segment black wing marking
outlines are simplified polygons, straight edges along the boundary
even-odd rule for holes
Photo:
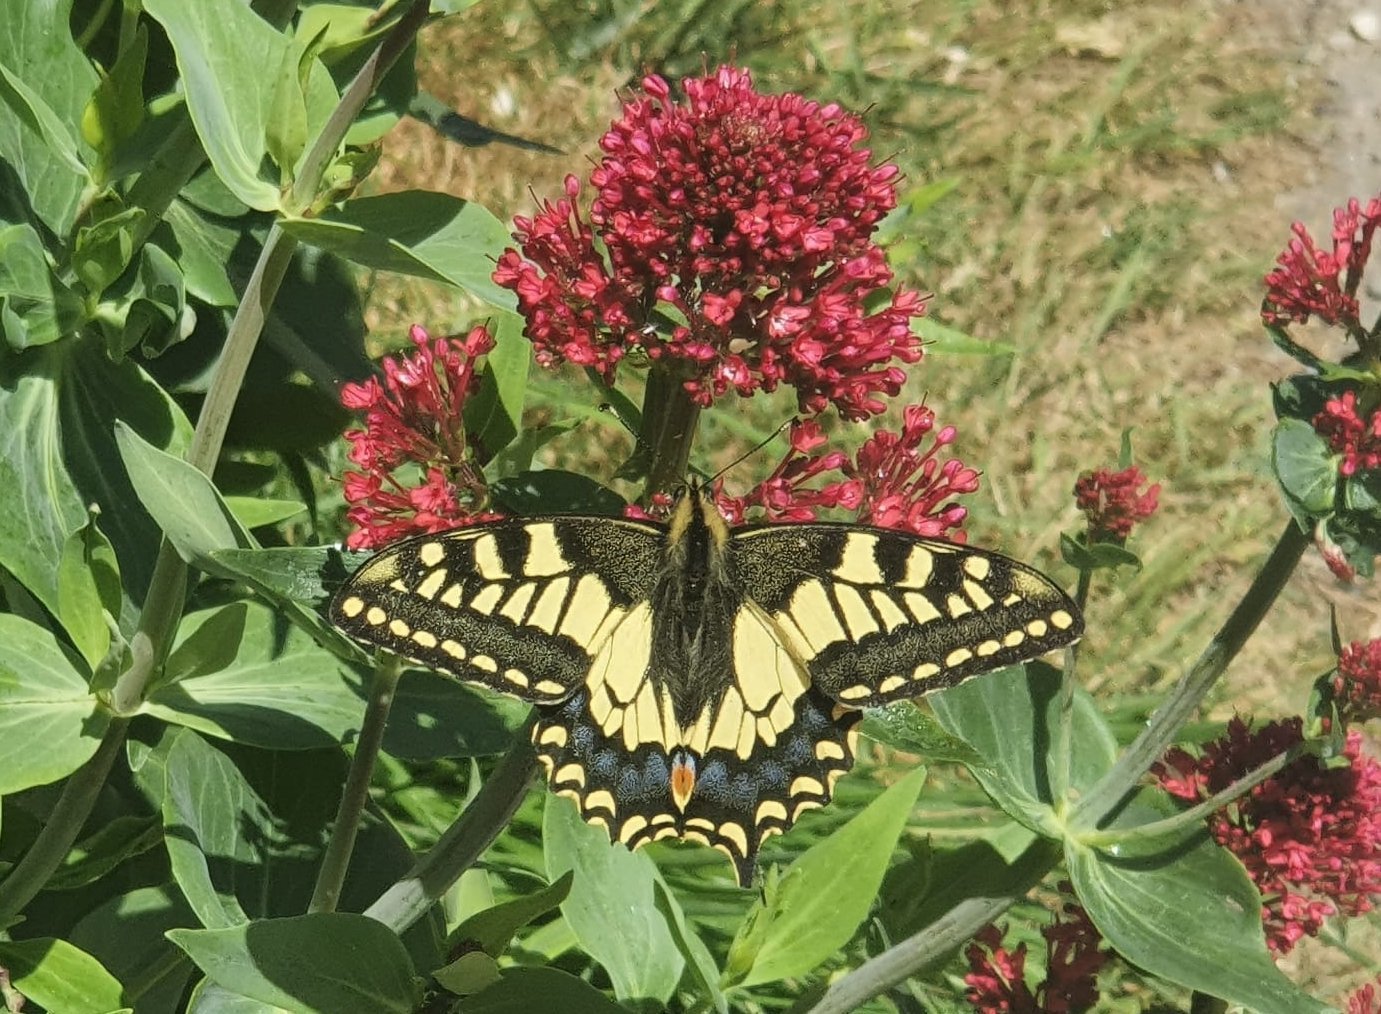
[[[1074,602],[1045,576],[1007,556],[897,531],[840,524],[790,524],[735,529],[727,549],[742,586],[775,625],[781,637],[820,691],[849,708],[869,707],[955,685],[966,678],[1038,656],[1076,641],[1082,635],[1083,621]]]
[[[494,522],[411,539],[384,549],[364,564],[338,591],[330,607],[330,620],[348,635],[385,648],[428,667],[538,703],[556,703],[584,684],[594,654],[632,609],[646,601],[661,565],[666,537],[665,526],[647,522],[595,517],[555,517]]]

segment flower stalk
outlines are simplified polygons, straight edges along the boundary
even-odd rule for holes
[[[970,897],[960,902],[929,925],[877,955],[832,983],[809,1014],[847,1014],[913,976],[922,974],[938,966],[973,936],[1023,898],[1058,862],[1061,856],[1059,843],[1039,837],[1014,862],[1004,889],[985,896]]]
[[[1312,540],[1290,519],[1254,582],[1202,654],[1153,716],[1137,739],[1121,754],[1111,768],[1074,807],[1069,819],[1076,828],[1096,829],[1136,785],[1174,741],[1177,734],[1265,616]]]
[[[387,889],[364,913],[401,933],[422,916],[479,857],[508,825],[521,802],[537,770],[537,757],[530,737],[536,718],[531,718],[515,735],[515,741],[470,803],[431,849],[419,860],[410,873]]]
[[[366,804],[373,770],[379,754],[402,668],[401,660],[391,653],[381,652],[376,664],[367,706],[332,830],[308,909],[311,913],[335,911],[350,862],[362,815]]]

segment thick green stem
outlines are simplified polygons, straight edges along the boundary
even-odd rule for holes
[[[1206,818],[1263,782],[1300,757],[1319,751],[1319,741],[1306,741],[1283,751],[1217,793],[1188,809],[1166,818],[1130,827],[1083,832],[1078,836],[1079,844],[1093,848],[1111,848],[1128,839],[1145,840],[1166,837],[1191,830],[1201,831]]]
[[[329,841],[322,862],[308,912],[335,912],[349,865],[364,808],[368,800],[369,788],[402,668],[400,658],[383,651],[377,661],[367,707]]]
[[[650,370],[643,406],[641,440],[648,450],[650,460],[644,501],[654,493],[668,491],[684,480],[688,470],[690,454],[700,414],[700,406],[694,402],[685,387],[683,373],[660,361]]]
[[[418,862],[410,873],[387,890],[364,913],[401,933],[425,913],[474,862],[506,827],[522,800],[537,768],[536,754],[531,742],[531,731],[535,720],[530,720],[516,735],[515,743],[501,760],[469,805],[435,845]]]
[[[1014,863],[1003,889],[989,896],[967,898],[918,932],[892,946],[834,982],[809,1014],[847,1014],[913,976],[922,974],[938,966],[982,928],[999,917],[1018,901],[1056,865],[1061,855],[1059,843],[1039,838]]]
[[[231,415],[270,306],[276,296],[297,245],[276,223],[270,230],[234,318],[200,414],[187,459],[194,467],[210,475],[218,458]],[[136,663],[120,676],[112,692],[111,705],[116,714],[130,715],[138,711],[165,655],[183,607],[187,567],[166,538],[161,542],[155,572],[134,639]]]
[[[1190,670],[1168,698],[1153,715],[1145,729],[1102,778],[1075,806],[1069,820],[1074,827],[1092,829],[1100,825],[1166,750],[1207,693],[1267,613],[1311,541],[1309,537],[1291,520],[1249,590]]]
[[[1053,804],[1057,814],[1062,815],[1070,802],[1069,798],[1072,778],[1074,745],[1073,718],[1076,683],[1075,676],[1077,656],[1076,645],[1065,649],[1055,734],[1056,740],[1054,753],[1055,765],[1052,774],[1052,790]]]
[[[44,886],[69,852],[92,809],[124,741],[128,726],[128,720],[117,718],[111,720],[94,755],[66,781],[57,802],[30,848],[0,884],[0,927],[7,926]]]

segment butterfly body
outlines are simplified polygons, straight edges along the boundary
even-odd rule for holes
[[[697,841],[728,853],[740,884],[749,883],[761,841],[788,828],[806,810],[828,803],[838,778],[852,766],[860,709],[938,689],[1072,642],[1083,630],[1077,608],[1049,579],[1004,556],[896,531],[828,523],[728,526],[706,491],[694,487],[676,498],[668,522],[565,516],[505,520],[404,541],[378,553],[348,580],[332,602],[331,619],[346,633],[457,677],[518,696],[538,707],[533,740],[553,790],[574,800],[585,818],[631,848],[666,837]]]

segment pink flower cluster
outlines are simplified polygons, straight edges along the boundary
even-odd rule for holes
[[[1333,683],[1334,699],[1345,721],[1358,722],[1381,717],[1381,638],[1365,642],[1354,642],[1344,648],[1339,657],[1338,670]]]
[[[1356,295],[1363,269],[1369,256],[1373,235],[1381,219],[1381,197],[1373,197],[1364,206],[1354,197],[1345,208],[1335,209],[1331,251],[1321,249],[1301,222],[1291,226],[1294,237],[1277,259],[1277,267],[1266,276],[1267,295],[1262,308],[1262,319],[1269,325],[1283,325],[1291,321],[1305,323],[1312,315],[1329,324],[1341,324],[1351,330],[1359,328],[1359,307]]]
[[[1213,838],[1238,856],[1262,895],[1267,944],[1276,955],[1288,953],[1302,937],[1317,935],[1325,919],[1339,912],[1353,916],[1369,910],[1381,894],[1381,765],[1361,752],[1359,735],[1354,731],[1347,736],[1344,754],[1348,765],[1326,768],[1315,756],[1300,757],[1207,820]],[[1231,720],[1223,737],[1205,746],[1199,757],[1176,747],[1154,769],[1162,787],[1178,798],[1194,804],[1221,791],[1277,755],[1303,742],[1303,723],[1299,717],[1271,722],[1255,730],[1239,718]]]
[[[1365,984],[1348,997],[1346,1014],[1381,1014],[1381,994],[1376,987],[1381,985],[1381,976],[1373,983]]]
[[[808,521],[816,519],[820,509],[842,508],[854,512],[858,522],[963,543],[967,509],[951,498],[978,490],[978,473],[955,458],[941,460],[942,452],[956,437],[954,426],[936,430],[935,413],[921,404],[906,407],[901,431],[878,430],[861,445],[852,458],[840,450],[816,453],[827,441],[817,420],[798,420],[791,425],[789,450],[769,476],[742,496],[731,496],[717,486],[714,499],[725,518],[733,524],[741,524],[755,508],[768,521]],[[631,506],[627,514],[636,517],[658,516],[671,502],[663,496],[651,512]],[[820,477],[832,472],[839,473],[836,480],[819,482]]]
[[[1077,506],[1087,515],[1089,541],[1125,543],[1135,524],[1150,517],[1158,507],[1160,484],[1154,484],[1142,489],[1147,480],[1139,468],[1133,466],[1116,472],[1106,468],[1083,474],[1076,482],[1074,492]]]
[[[1048,945],[1047,974],[1042,983],[1033,991],[1025,980],[1026,947],[1024,943],[1009,951],[1002,947],[1003,931],[995,923],[985,927],[964,952],[971,971],[965,976],[966,998],[976,1010],[1004,1014],[1077,1014],[1092,1007],[1098,1000],[1096,977],[1109,955],[1099,949],[1101,937],[1083,909],[1073,902],[1065,902],[1062,919],[1058,919],[1040,930]]]
[[[1327,401],[1323,410],[1311,420],[1316,431],[1325,438],[1334,452],[1343,455],[1338,472],[1346,478],[1359,472],[1381,467],[1381,406],[1369,412],[1359,411],[1356,392],[1349,390]]]
[[[476,327],[464,337],[431,338],[423,328],[414,325],[409,334],[415,349],[411,354],[383,359],[384,377],[342,385],[341,404],[364,415],[364,427],[346,432],[350,460],[362,470],[342,475],[348,520],[357,527],[346,539],[350,549],[374,548],[410,535],[445,530],[467,522],[496,517],[484,510],[487,490],[467,442],[462,412],[464,403],[477,387],[476,359],[493,349],[494,339],[484,327]],[[410,476],[394,474],[396,469],[419,466],[423,474],[420,484]]]
[[[651,360],[671,360],[693,398],[704,406],[731,390],[743,396],[787,384],[795,389],[802,412],[817,413],[832,404],[846,418],[862,420],[885,410],[882,395],[895,396],[906,377],[901,365],[919,361],[922,346],[909,323],[926,309],[919,293],[899,290],[873,306],[892,276],[882,251],[870,238],[878,223],[896,204],[895,165],[871,166],[863,123],[834,104],[824,106],[799,96],[758,94],[747,71],[723,66],[712,75],[684,81],[685,102],[675,102],[666,80],[650,75],[602,140],[603,157],[589,177],[596,194],[586,221],[576,207],[580,181],[568,176],[565,199],[544,203],[536,216],[515,218],[517,249],[503,253],[493,279],[516,293],[539,363],[567,362],[594,368],[610,383],[620,360],[636,350]]]

